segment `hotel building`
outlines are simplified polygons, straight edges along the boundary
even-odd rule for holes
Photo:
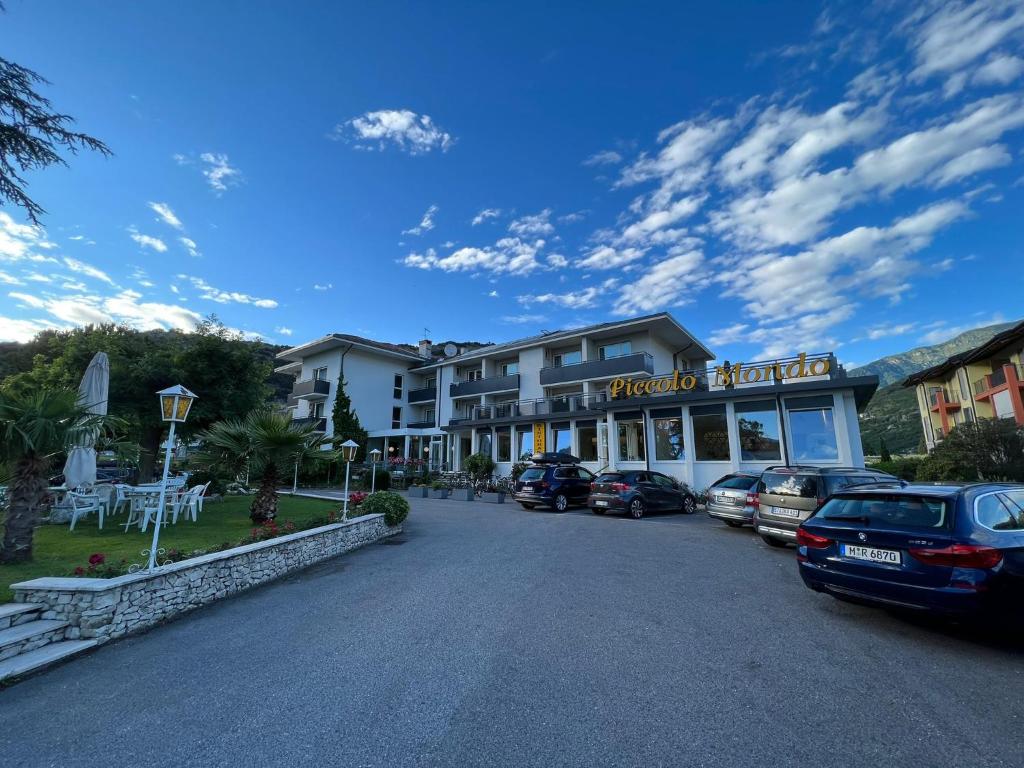
[[[915,387],[927,449],[929,453],[955,426],[984,418],[1013,419],[1017,425],[1024,426],[1024,376],[1022,372],[1022,359],[1024,348],[1024,321],[996,335],[986,343],[967,351],[950,357],[940,364],[916,373],[904,380],[903,387]]]
[[[655,469],[701,488],[732,470],[759,470],[776,463],[863,466],[857,414],[877,388],[877,376],[849,377],[831,354],[802,355],[784,360],[714,366],[714,354],[667,312],[468,349],[446,348],[444,356],[431,357],[429,340],[414,346],[386,344],[346,334],[334,334],[279,353],[280,371],[296,377],[290,405],[296,419],[311,419],[330,436],[330,416],[340,375],[372,447],[391,457],[420,458],[437,468],[458,469],[470,453],[487,452],[497,463],[497,475],[509,475],[513,462],[538,450],[571,452],[594,472],[606,467]]]

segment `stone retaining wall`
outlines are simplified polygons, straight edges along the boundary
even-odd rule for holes
[[[348,522],[328,525],[163,566],[153,573],[142,572],[109,579],[45,577],[11,585],[15,602],[39,604],[42,610],[39,618],[69,621],[66,639],[95,638],[101,643],[144,629],[193,609],[343,553],[401,532],[401,526],[387,527],[381,514],[364,516]]]

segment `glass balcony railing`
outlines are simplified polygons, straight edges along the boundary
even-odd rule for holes
[[[564,414],[573,414],[592,410],[597,403],[607,402],[609,398],[605,392],[588,395],[579,393],[540,399],[485,405],[477,405],[466,411],[459,412],[449,422],[454,424],[477,421]]]

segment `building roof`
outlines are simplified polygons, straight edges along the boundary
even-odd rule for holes
[[[352,346],[359,347],[416,362],[422,361],[417,348],[410,345],[388,343],[348,334],[333,333],[308,343],[284,350],[276,355],[277,359],[293,363],[301,360],[305,357],[339,347]]]
[[[908,376],[902,383],[903,387],[908,387],[939,378],[961,366],[990,358],[996,353],[1017,341],[1024,340],[1024,320],[1014,326],[995,335],[986,342],[972,349],[951,356],[941,363]]]

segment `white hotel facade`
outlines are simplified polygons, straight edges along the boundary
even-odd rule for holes
[[[771,464],[864,465],[857,416],[878,385],[877,376],[849,377],[830,354],[747,365],[739,383],[730,381],[713,362],[715,355],[667,312],[462,350],[449,347],[443,357],[431,357],[429,340],[416,347],[383,343],[347,334],[333,334],[281,352],[278,370],[296,378],[289,404],[296,419],[309,419],[330,436],[331,414],[340,376],[373,448],[380,448],[386,456],[425,460],[435,468],[459,469],[466,456],[482,450],[498,462],[497,475],[509,475],[514,460],[539,448],[572,453],[590,470],[652,468],[702,489],[729,471],[760,470]]]

